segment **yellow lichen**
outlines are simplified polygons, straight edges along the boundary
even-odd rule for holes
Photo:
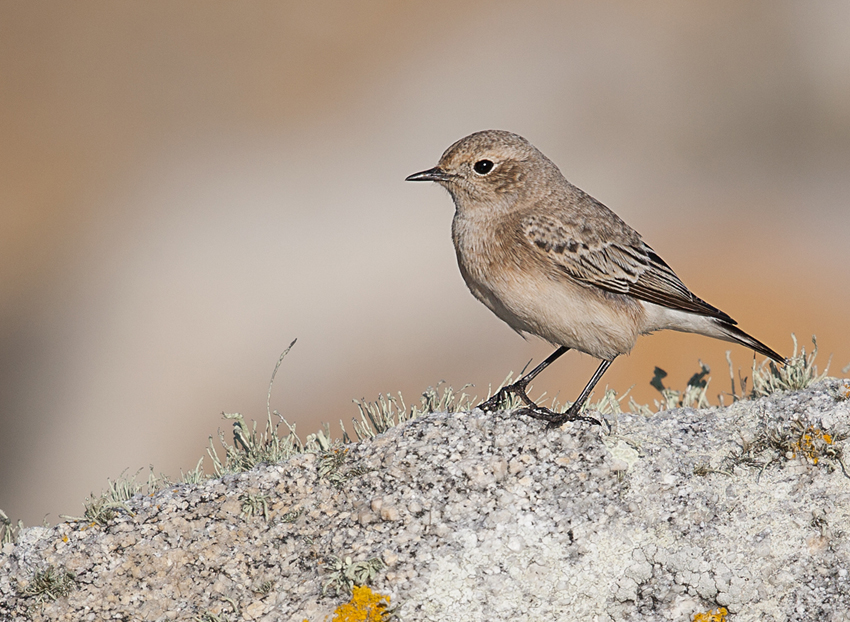
[[[352,590],[352,596],[350,601],[341,605],[335,610],[332,622],[383,622],[386,618],[386,611],[391,597],[374,592],[367,586],[354,586]]]
[[[723,606],[721,608],[702,613],[695,614],[692,622],[726,622],[726,617],[728,612]]]

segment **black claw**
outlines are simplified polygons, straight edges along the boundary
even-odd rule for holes
[[[602,425],[602,422],[593,417],[582,415],[572,415],[568,412],[563,414],[558,418],[551,421],[548,426],[550,428],[555,428],[559,427],[564,423],[568,421],[583,421],[595,425]]]
[[[485,401],[478,405],[478,408],[486,412],[493,412],[498,410],[505,397],[505,389],[502,389]]]
[[[571,408],[564,413],[557,413],[547,408],[538,405],[529,398],[525,391],[525,383],[516,383],[502,388],[487,400],[479,404],[478,408],[486,412],[492,412],[498,410],[500,406],[510,394],[520,397],[527,406],[517,409],[515,413],[529,416],[536,419],[546,421],[549,428],[555,428],[568,421],[583,421],[597,425],[601,425],[600,421],[595,418],[579,414]]]
[[[545,421],[551,423],[560,419],[561,415],[544,407],[536,406],[534,407],[529,407],[518,409],[515,413],[529,416],[533,418]]]
[[[505,400],[509,394],[517,395],[528,403],[531,403],[529,398],[525,394],[524,385],[513,384],[502,388],[494,395],[485,401],[479,404],[478,408],[485,411],[490,412],[498,410],[500,406]]]

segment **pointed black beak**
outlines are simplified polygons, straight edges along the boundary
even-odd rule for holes
[[[435,167],[430,169],[415,173],[406,177],[405,181],[433,181],[435,182],[448,181],[452,176],[448,174],[438,167]]]

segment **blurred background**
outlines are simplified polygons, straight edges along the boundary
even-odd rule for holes
[[[850,298],[850,4],[841,0],[806,3],[788,1],[650,2],[355,1],[145,2],[5,0],[0,9],[0,508],[29,524],[82,512],[82,500],[122,472],[149,466],[175,477],[194,466],[211,435],[230,426],[219,413],[238,411],[263,423],[269,379],[280,352],[298,337],[275,382],[272,402],[304,435],[358,414],[352,400],[401,390],[409,403],[441,380],[483,396],[509,373],[549,354],[551,345],[518,337],[467,292],[457,269],[450,239],[451,201],[436,185],[404,184],[405,175],[433,166],[447,145],[476,129],[501,128],[523,134],[559,165],[567,178],[618,212],[670,263],[692,290],[737,319],[742,327],[784,354],[792,354],[791,331],[809,348],[813,332],[837,376],[850,360],[847,320]],[[630,356],[619,358],[602,383],[650,404],[657,394],[648,384],[656,364],[671,373],[666,384],[681,389],[702,360],[712,367],[711,399],[730,388],[724,352],[746,371],[753,361],[749,350],[697,336],[665,333],[640,340]],[[535,389],[573,400],[598,362],[571,352],[537,380]]]

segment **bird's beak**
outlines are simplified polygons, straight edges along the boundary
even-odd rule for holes
[[[406,177],[405,181],[428,181],[441,182],[448,181],[452,176],[448,174],[439,167],[435,167],[430,169],[415,173]]]

